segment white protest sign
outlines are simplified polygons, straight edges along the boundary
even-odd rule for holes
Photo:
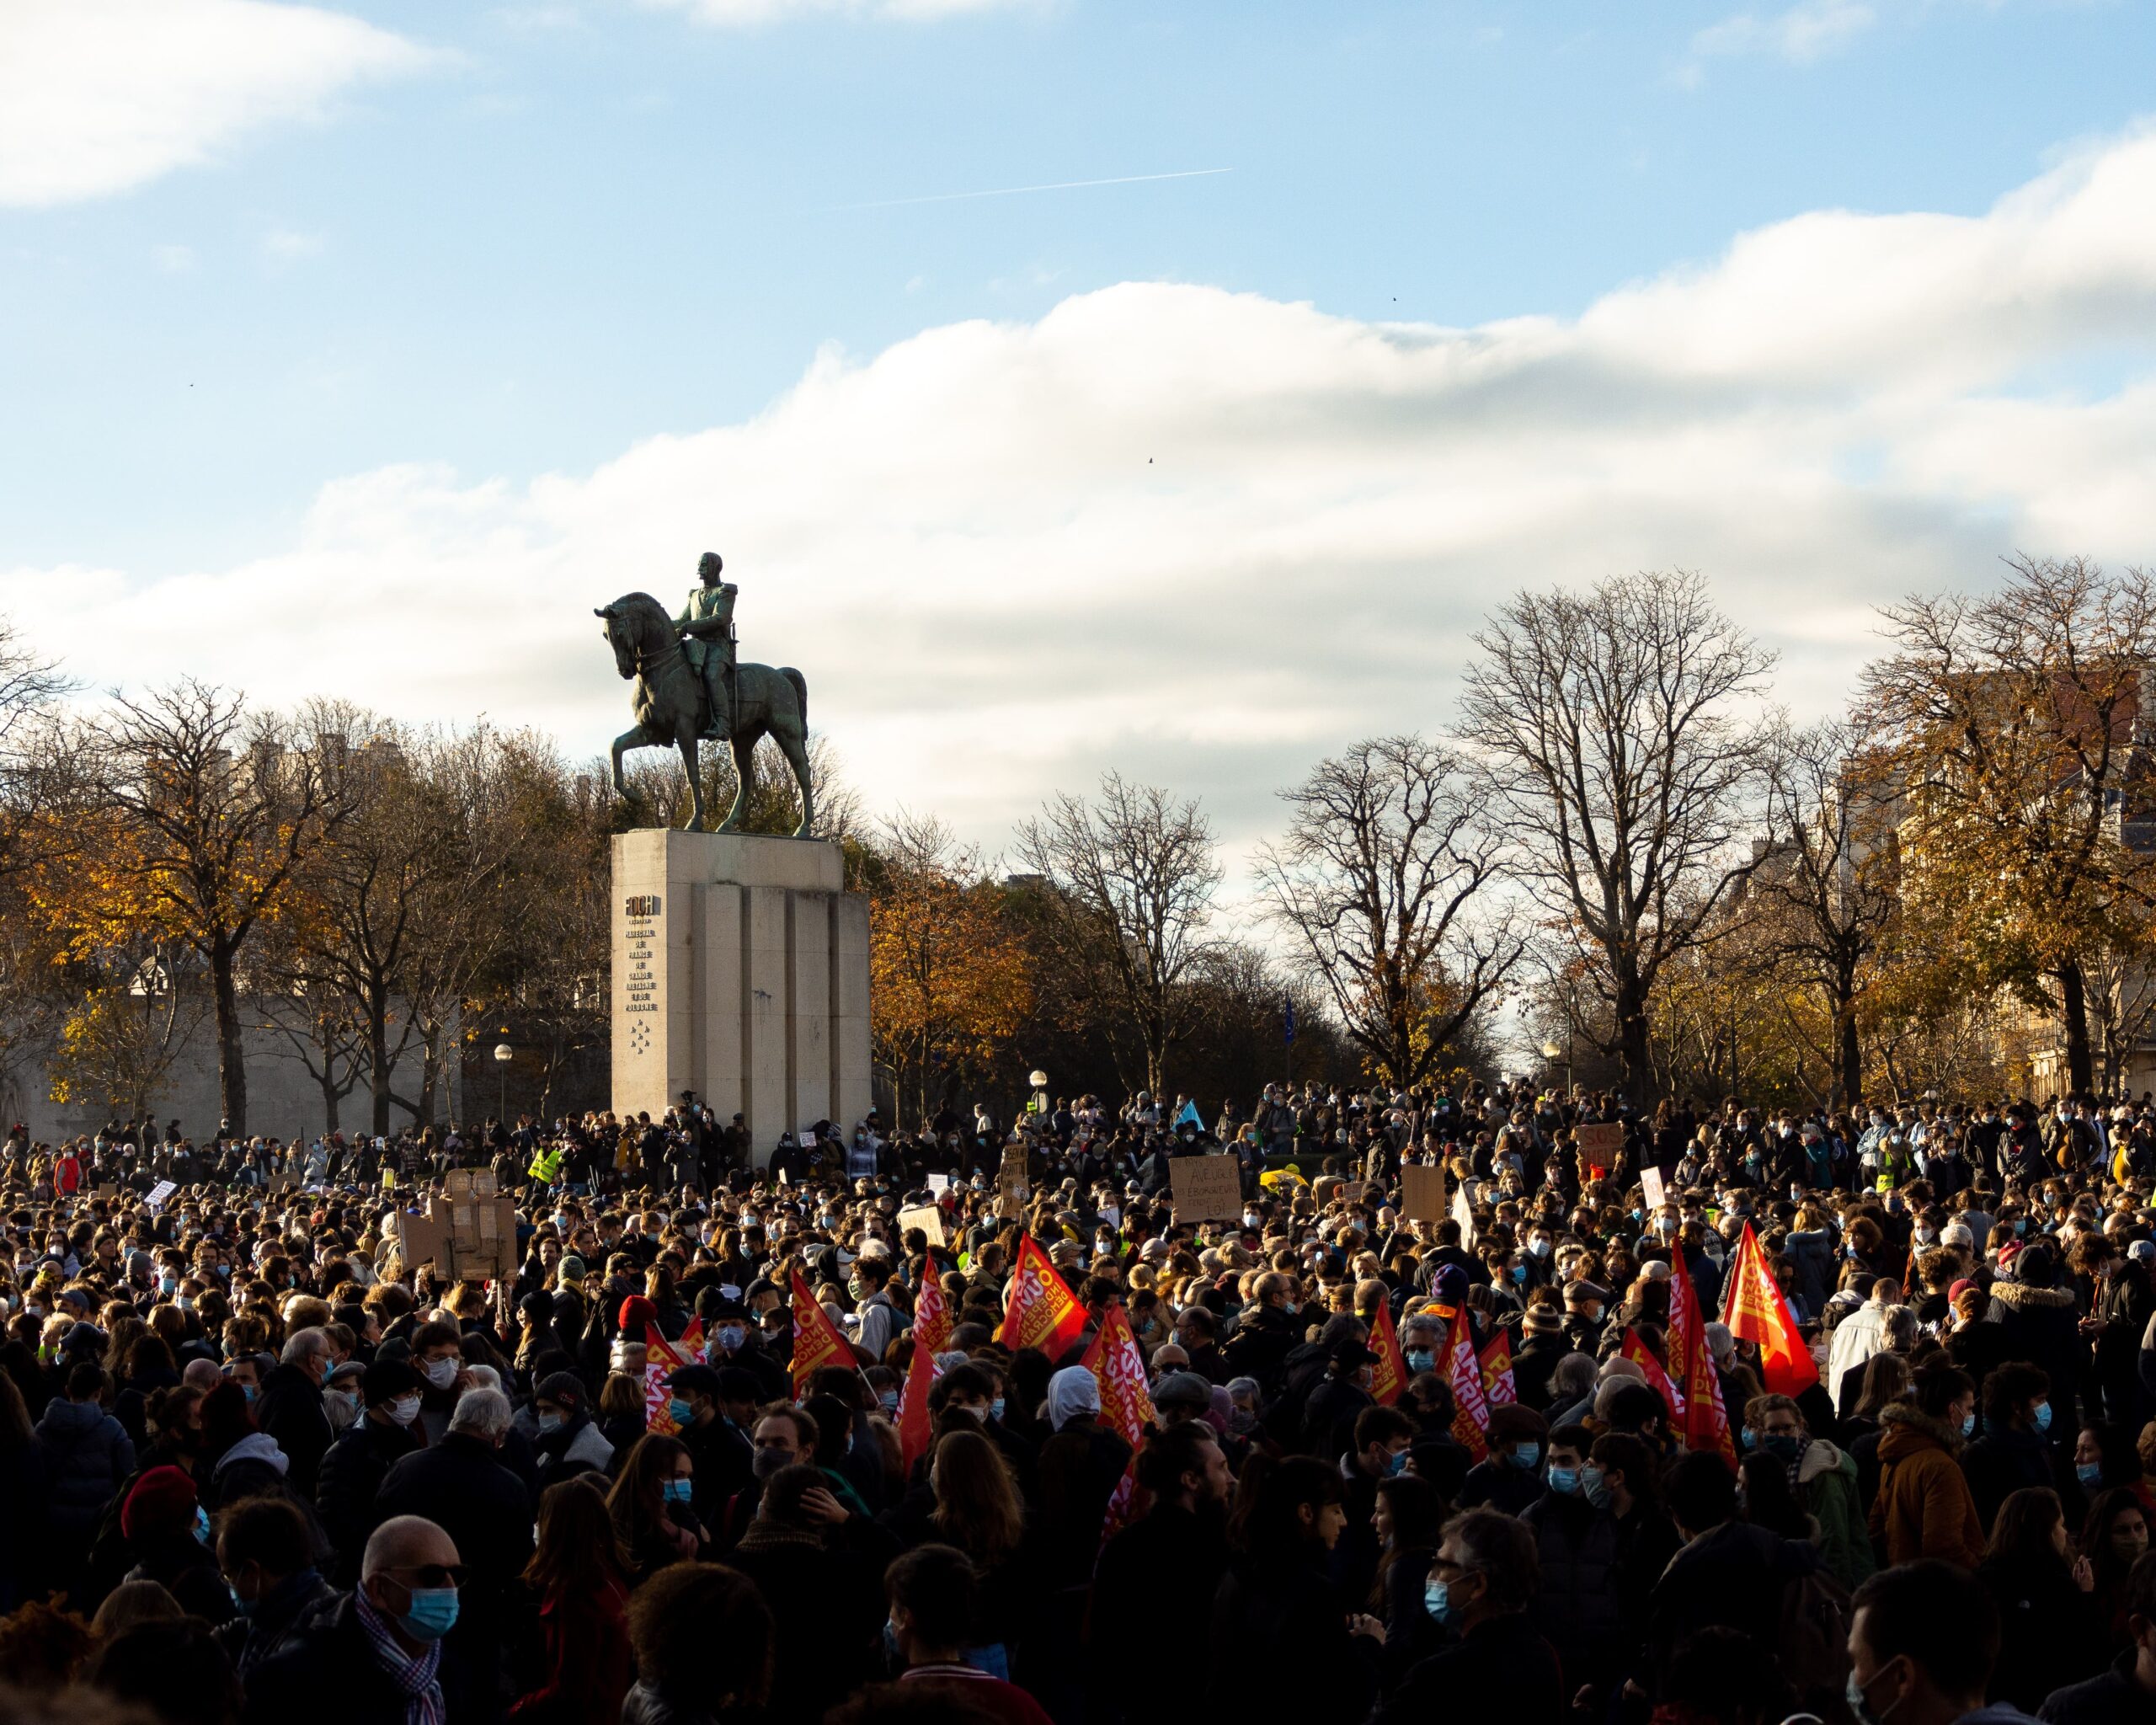
[[[157,1210],[177,1191],[177,1183],[168,1180],[157,1183],[145,1197],[145,1203],[150,1209]]]

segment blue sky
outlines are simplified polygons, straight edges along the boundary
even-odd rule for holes
[[[162,0],[216,27],[168,42],[141,30],[143,0],[0,0],[0,599],[93,681],[134,680],[143,645],[202,638],[218,672],[285,699],[318,686],[447,718],[486,710],[555,722],[579,748],[604,735],[620,697],[568,602],[643,585],[671,596],[707,542],[744,569],[744,633],[846,695],[821,708],[850,760],[874,761],[898,794],[953,800],[991,838],[1038,788],[1132,758],[1198,779],[1254,820],[1273,784],[1352,729],[1433,723],[1451,664],[1385,668],[1360,703],[1331,692],[1406,602],[1431,644],[1458,639],[1487,579],[1587,577],[1628,558],[1710,567],[1800,664],[1845,668],[1865,604],[2022,546],[2132,554],[2144,519],[2016,478],[2018,429],[1975,453],[1975,428],[2016,400],[2068,414],[2044,446],[2084,438],[2130,468],[2148,423],[2147,260],[2136,254],[2028,330],[1988,323],[1980,246],[1936,290],[1973,319],[1924,413],[1853,359],[1824,427],[1803,351],[1713,371],[1756,442],[1748,474],[1803,516],[1803,531],[1689,520],[1694,503],[1633,475],[1568,505],[1619,528],[1550,547],[1522,534],[1550,505],[1422,544],[1367,511],[1330,610],[1347,633],[1260,717],[1199,693],[1129,722],[977,681],[972,717],[1021,736],[1010,758],[922,772],[919,740],[876,724],[859,656],[799,638],[937,586],[959,607],[1034,569],[1052,611],[1107,561],[1150,569],[1155,615],[1085,614],[1104,643],[1148,632],[1203,652],[1226,595],[1283,552],[1279,537],[1210,552],[1271,460],[1295,473],[1340,453],[1343,469],[1280,536],[1348,505],[1368,409],[1422,386],[1364,371],[1366,336],[1400,366],[1464,330],[1470,357],[1527,327],[1582,342],[1628,285],[1718,279],[1741,235],[1780,232],[1831,296],[1838,253],[1806,251],[1821,211],[1876,211],[1903,227],[1856,231],[1865,267],[1924,272],[1938,216],[1979,234],[2001,203],[2063,161],[2121,163],[2100,211],[2154,216],[2133,149],[2156,56],[2156,8],[2034,0],[1801,0],[1797,5],[1182,5],[1057,0],[887,7],[766,0],[760,22],[718,18],[744,0],[344,8],[370,29],[267,48],[252,83],[207,93],[103,187],[72,170],[99,142],[103,72],[116,53],[162,90],[291,8],[258,0]],[[408,677],[389,663],[424,618],[378,638],[340,635],[302,610],[232,641],[214,614],[263,579],[332,585],[334,616],[433,558],[432,587],[554,606],[574,635],[524,642],[546,669],[514,687],[466,668],[494,650],[483,634]],[[1416,398],[1417,435],[1494,403],[1518,441],[1486,471],[1451,445],[1385,480],[1402,519],[1525,481],[1553,439],[1578,473],[1609,473],[1628,441],[1626,383],[1592,390],[1533,364],[1482,396]],[[1015,475],[995,467],[1010,432],[967,420],[984,400],[1025,421],[1086,419],[1097,375],[1133,459],[1193,399],[1219,412],[1185,427],[1191,489],[1109,513],[1094,469],[1049,447]],[[893,468],[876,443],[914,441],[981,464],[926,522],[878,490],[953,482]],[[1806,556],[1864,564],[1792,617],[1781,553],[1801,537]],[[37,46],[38,131],[5,120],[9,35]],[[742,478],[782,446],[803,501],[781,522]],[[1769,333],[1784,318],[1773,273],[1727,282]],[[895,203],[1024,184],[1229,171],[1008,196]],[[1921,308],[1876,339],[1903,355],[1929,340]],[[1215,364],[1172,395],[1146,391],[1198,349]],[[774,444],[766,431],[822,403],[838,417]],[[1725,442],[1712,418],[1673,431],[1673,451]],[[1637,349],[1682,345],[1697,314],[1682,312]],[[1221,452],[1295,424],[1246,469]],[[1206,346],[1211,331],[1248,323],[1248,350]],[[141,645],[115,641],[131,613],[157,620]],[[1113,292],[1122,285],[1175,285],[1211,298]]]

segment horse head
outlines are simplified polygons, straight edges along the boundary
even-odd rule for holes
[[[639,654],[651,649],[644,637],[649,633],[650,614],[657,612],[662,623],[665,620],[656,601],[639,592],[625,595],[607,606],[595,609],[594,615],[603,620],[602,633],[614,652],[618,675],[626,681],[637,676]]]

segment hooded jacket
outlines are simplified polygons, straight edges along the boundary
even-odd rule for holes
[[[1935,1557],[1972,1569],[1982,1558],[1983,1534],[1970,1490],[1957,1461],[1960,1435],[1910,1402],[1896,1401],[1881,1410],[1879,1452],[1881,1471],[1878,1497],[1870,1511],[1868,1525],[1875,1539],[1883,1540],[1889,1565]]]
[[[1999,1281],[1993,1284],[1991,1302],[1983,1322],[2001,1327],[2006,1333],[2003,1359],[2025,1361],[2047,1372],[2050,1381],[2050,1397],[2057,1421],[2064,1422],[2072,1418],[2080,1365],[2086,1351],[2079,1334],[2079,1314],[2074,1295],[2068,1289],[2033,1287],[2016,1282]]]
[[[135,1467],[135,1448],[122,1426],[95,1401],[72,1402],[62,1397],[49,1403],[35,1430],[45,1458],[48,1493],[46,1511],[54,1541],[61,1550],[87,1549],[109,1501]]]
[[[1817,1541],[1823,1565],[1836,1578],[1852,1589],[1873,1573],[1876,1567],[1855,1460],[1828,1440],[1814,1439],[1806,1445],[1798,1466],[1798,1496],[1817,1525]]]

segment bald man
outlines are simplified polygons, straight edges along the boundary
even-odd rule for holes
[[[456,1621],[463,1569],[455,1541],[439,1526],[419,1516],[401,1516],[385,1520],[365,1547],[360,1587],[308,1621],[248,1680],[247,1724],[304,1718],[312,1725],[438,1725],[447,1717],[483,1717],[491,1685],[474,1685],[444,1658],[443,1638]],[[445,1700],[445,1679],[454,1694],[461,1674],[479,1712],[451,1713]]]

